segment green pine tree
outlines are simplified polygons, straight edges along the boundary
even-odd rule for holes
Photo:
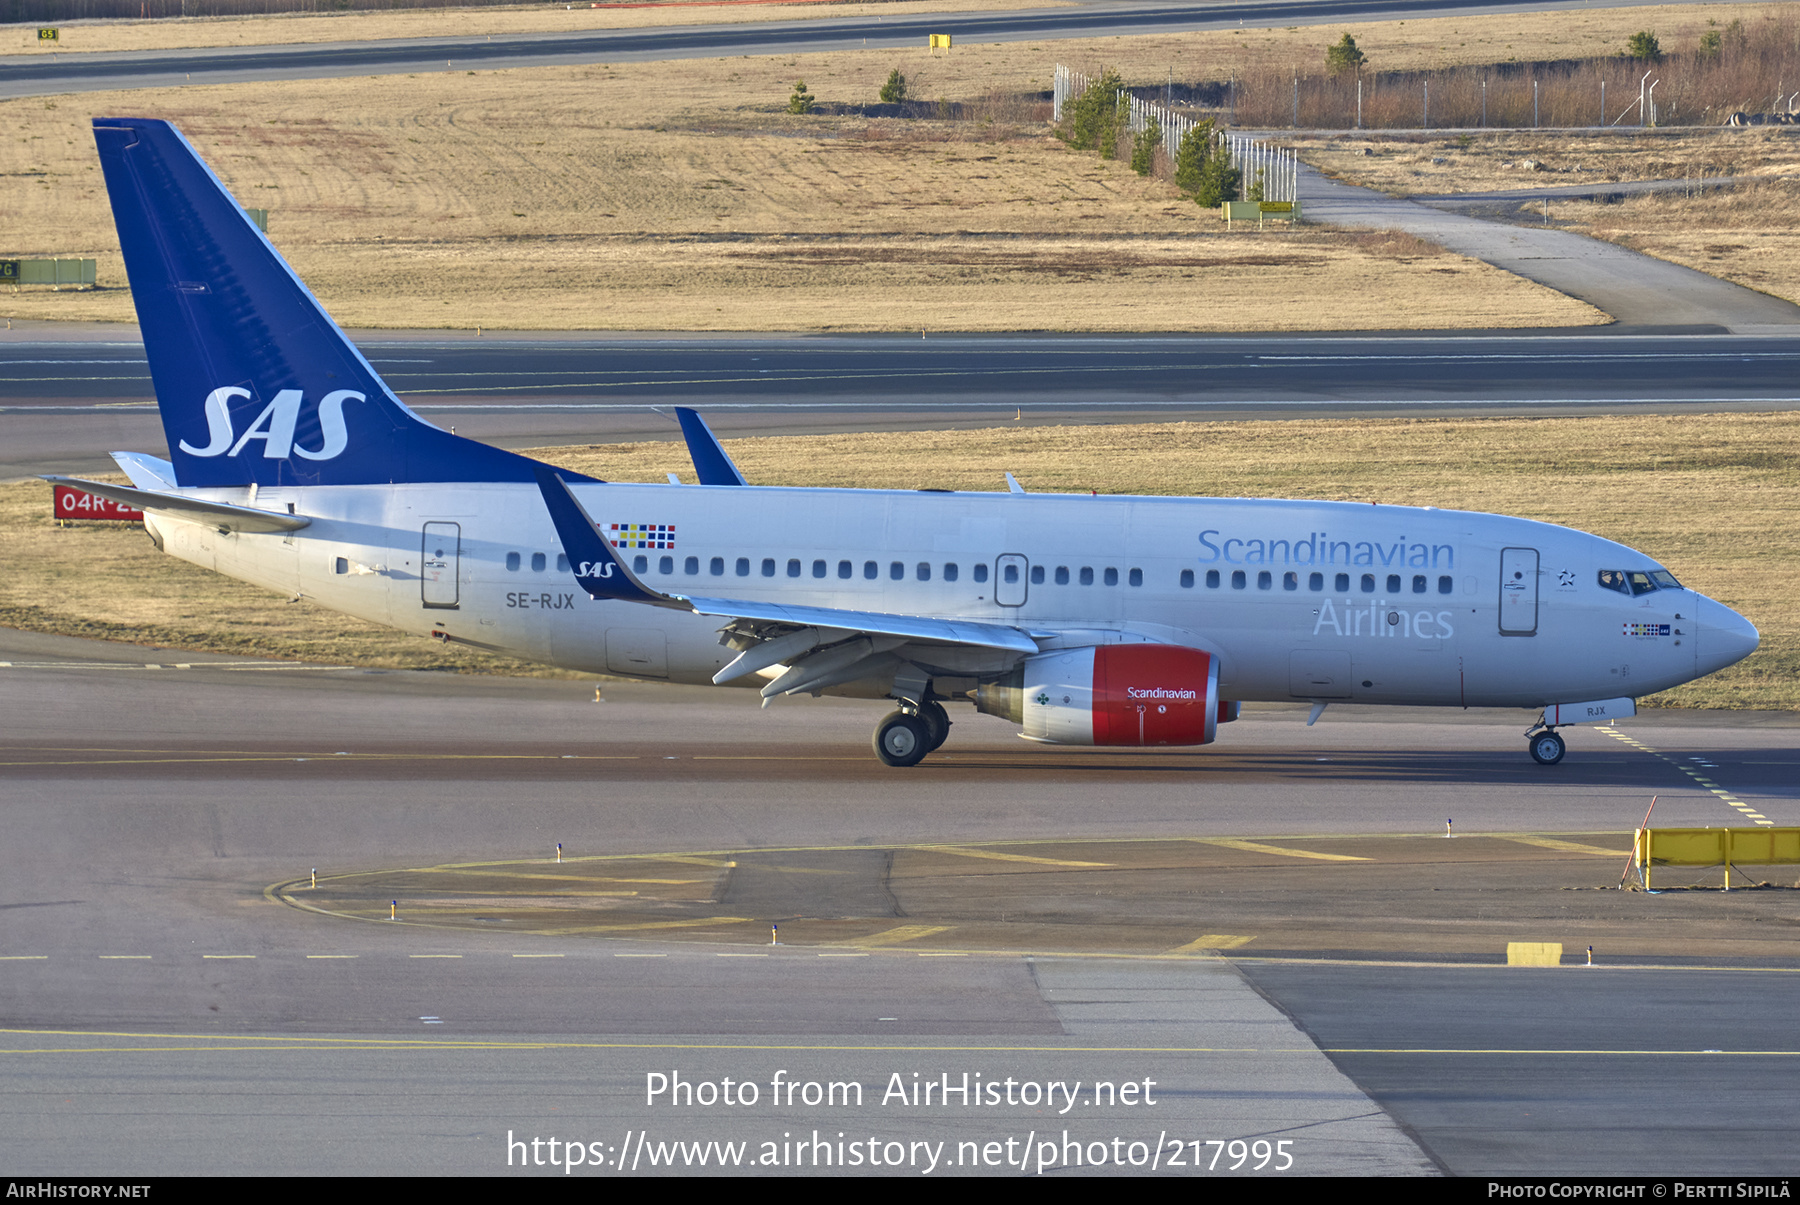
[[[1160,124],[1154,117],[1149,117],[1145,128],[1134,137],[1131,164],[1133,170],[1141,176],[1148,176],[1154,168],[1154,155],[1157,148],[1162,142],[1162,130]]]

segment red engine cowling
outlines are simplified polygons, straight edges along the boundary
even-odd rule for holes
[[[1020,722],[1025,737],[1050,743],[1120,746],[1190,746],[1213,742],[1220,719],[1235,718],[1235,706],[1219,700],[1217,658],[1197,649],[1149,644],[1093,647],[1047,653],[1027,658],[1006,681],[980,690],[979,708]]]

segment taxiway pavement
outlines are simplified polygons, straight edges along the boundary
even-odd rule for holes
[[[505,1172],[509,1134],[592,1142],[606,1174],[647,1141],[786,1141],[794,1135],[976,1144],[1072,1139],[1156,1142],[1284,1140],[1307,1172],[1645,1173],[1778,1171],[1800,1122],[1785,1076],[1800,1052],[1785,1026],[1797,959],[1716,957],[1672,922],[1667,954],[1551,969],[1506,967],[1500,942],[1479,957],[1258,958],[1254,941],[1220,956],[1098,957],[1079,951],[981,953],[930,948],[903,932],[883,946],[775,946],[683,940],[679,931],[556,937],[329,918],[266,896],[270,884],[320,873],[520,858],[618,853],[660,855],[677,879],[708,851],[1128,837],[1239,837],[1443,831],[1625,832],[1655,792],[1662,823],[1731,824],[1737,814],[1680,768],[1688,758],[1779,825],[1797,820],[1793,718],[1641,716],[1628,743],[1594,729],[1571,730],[1569,759],[1549,770],[1526,758],[1522,715],[1334,712],[1310,730],[1294,710],[1253,711],[1210,749],[1182,755],[1026,748],[1002,722],[962,714],[942,757],[910,772],[880,768],[866,748],[877,705],[820,699],[759,711],[746,694],[662,686],[573,682],[292,667],[3,632],[0,887],[0,1151],[19,1174],[236,1171]],[[1081,1104],[1078,1120],[1040,1102],[966,1111],[878,1103],[894,1073],[1047,1082],[1157,1080],[1156,1106]],[[644,1101],[648,1074],[661,1068],[700,1081],[791,1077],[863,1085],[863,1107],[665,1108]],[[1756,924],[1777,935],[1795,924],[1788,891],[1758,894]],[[1202,880],[1191,901],[1194,938],[1215,932]],[[1538,940],[1554,917],[1519,914],[1517,940]]]

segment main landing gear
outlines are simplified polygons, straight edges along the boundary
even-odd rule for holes
[[[873,738],[874,749],[879,759],[888,766],[907,767],[915,765],[945,742],[951,723],[944,708],[934,699],[920,703],[903,702],[901,708],[885,717],[876,727]]]
[[[1541,715],[1538,723],[1526,733],[1530,755],[1540,765],[1555,765],[1563,759],[1566,751],[1566,742],[1554,729],[1544,724]]]

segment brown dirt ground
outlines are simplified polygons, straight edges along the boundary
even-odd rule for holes
[[[1800,507],[1800,414],[1518,419],[1249,422],[1081,427],[1007,427],[982,431],[911,432],[726,441],[733,459],[755,484],[997,490],[1010,470],[1032,491],[1160,492],[1220,496],[1329,498],[1484,510],[1562,523],[1626,543],[1665,563],[1684,583],[1742,611],[1764,635],[1760,652],[1732,669],[1646,701],[1653,706],[1800,709],[1800,609],[1790,585],[1800,541],[1791,517]],[[542,672],[393,633],[225,579],[155,552],[140,529],[107,525],[54,526],[46,485],[30,483],[0,487],[0,617],[9,626],[204,650],[385,666],[429,666],[490,672]],[[661,481],[671,470],[693,479],[681,444],[641,443],[537,450],[540,457],[612,480]]]

